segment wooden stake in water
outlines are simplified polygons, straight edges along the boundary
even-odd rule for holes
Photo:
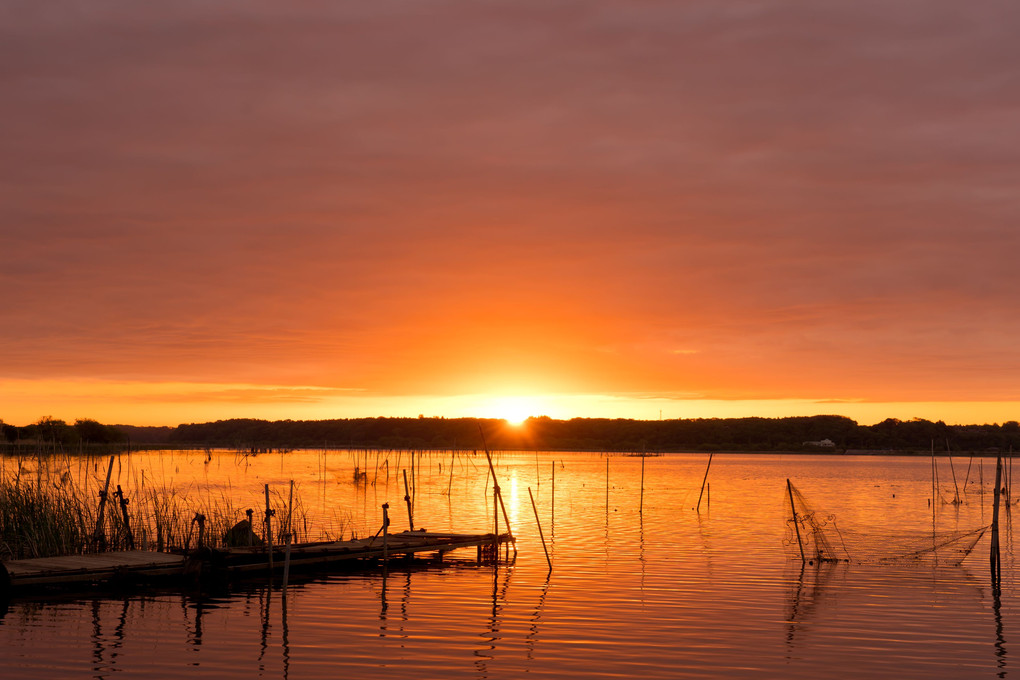
[[[550,572],[551,572],[552,568],[551,560],[548,551],[544,538],[536,505],[530,487],[528,487],[529,496],[533,509],[539,534]]]
[[[551,529],[554,534],[555,506],[555,480],[556,464],[554,459],[552,462],[551,489]]]
[[[270,505],[269,486],[267,482],[264,487],[266,509],[265,510],[265,518],[266,538],[269,570],[271,575],[274,567],[273,560],[273,537],[272,532],[271,519],[274,513]]]
[[[383,515],[383,525],[382,529],[383,535],[383,556],[384,564],[388,559],[388,528],[390,521],[388,515],[388,510],[389,506],[387,502],[382,505]]]
[[[607,454],[606,463],[606,502],[605,500],[606,511],[608,514],[609,506],[609,459]]]
[[[955,493],[954,504],[960,504],[961,502],[958,483],[955,474],[955,469],[948,439],[946,441],[948,458],[950,463],[952,476],[954,481]]]
[[[292,535],[292,510],[294,482],[290,479],[290,486],[287,515],[285,539],[286,540],[285,559],[283,579],[283,592],[285,597],[289,578],[289,572],[291,555]]]
[[[1001,456],[997,456],[995,484],[993,499],[993,512],[991,528],[990,555],[990,563],[993,588],[997,589],[1001,574],[999,539],[999,511],[1002,477],[1002,469]]]
[[[788,492],[791,508],[793,526],[794,526],[802,562],[806,562],[803,547],[799,530],[799,525],[792,492],[792,485],[789,479],[787,479]]]
[[[492,477],[494,486],[494,495],[497,502],[498,500],[498,508],[502,510],[509,540],[513,546],[515,558],[517,553],[515,538],[512,533],[507,514],[494,468],[491,456],[484,438],[484,435],[479,424],[479,430],[482,437],[483,443],[490,473]],[[497,518],[497,529],[495,538],[498,558],[498,515]]]
[[[639,510],[639,514],[643,514],[643,498],[644,488],[645,466],[645,457],[646,456],[642,455],[641,460],[641,476],[640,491]]]
[[[704,493],[706,483],[714,453],[710,453],[700,493],[696,509],[696,511],[700,511],[700,505],[703,493]]]
[[[410,531],[414,530],[412,506],[411,498],[408,486],[407,472],[403,469],[403,476],[405,491],[404,499],[406,504]]]
[[[100,500],[93,537],[93,544],[100,550],[105,549],[104,516],[114,461],[114,456],[111,455],[110,459],[104,488],[100,495]]]
[[[450,475],[449,479],[447,495],[449,496],[452,495],[452,484],[453,480],[454,468],[456,457],[456,451],[451,451]]]
[[[123,520],[127,549],[134,550],[134,541],[129,519],[128,506],[128,499],[125,497],[120,484],[117,485],[116,495],[118,498]]]

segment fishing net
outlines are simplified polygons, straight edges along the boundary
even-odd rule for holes
[[[788,520],[784,546],[788,555],[810,561],[867,564],[911,560],[950,565],[960,564],[972,551],[989,526],[953,531],[893,531],[878,529],[863,530],[839,525],[836,516],[808,503],[796,487],[790,484],[784,499]]]

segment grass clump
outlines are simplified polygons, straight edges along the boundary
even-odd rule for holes
[[[0,559],[5,560],[55,556],[81,553],[89,543],[94,522],[90,509],[72,486],[45,489],[31,484],[20,484],[15,480],[0,480]]]

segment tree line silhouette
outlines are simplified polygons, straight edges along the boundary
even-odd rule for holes
[[[361,418],[310,421],[239,419],[164,427],[104,425],[93,420],[77,420],[73,425],[48,417],[24,428],[0,423],[4,440],[11,445],[47,444],[67,451],[95,445],[165,446],[170,447],[224,447],[253,450],[296,448],[476,449],[576,450],[644,453],[698,451],[904,452],[927,453],[934,445],[935,451],[1006,452],[1020,447],[1020,424],[951,425],[920,419],[904,421],[890,418],[873,425],[861,425],[847,417],[831,415],[806,417],[646,420],[583,418],[562,420],[536,416],[517,427],[499,419],[457,418]]]

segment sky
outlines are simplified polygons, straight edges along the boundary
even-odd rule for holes
[[[397,0],[281,3],[256,0],[37,2],[0,0],[0,408],[2,421],[24,426],[45,416],[139,425],[172,425],[236,417],[315,419],[375,416],[618,417],[639,419],[840,414],[868,424],[890,417],[985,423],[1020,419],[1020,219],[1020,6],[1010,0],[863,0],[837,3],[814,0]]]

